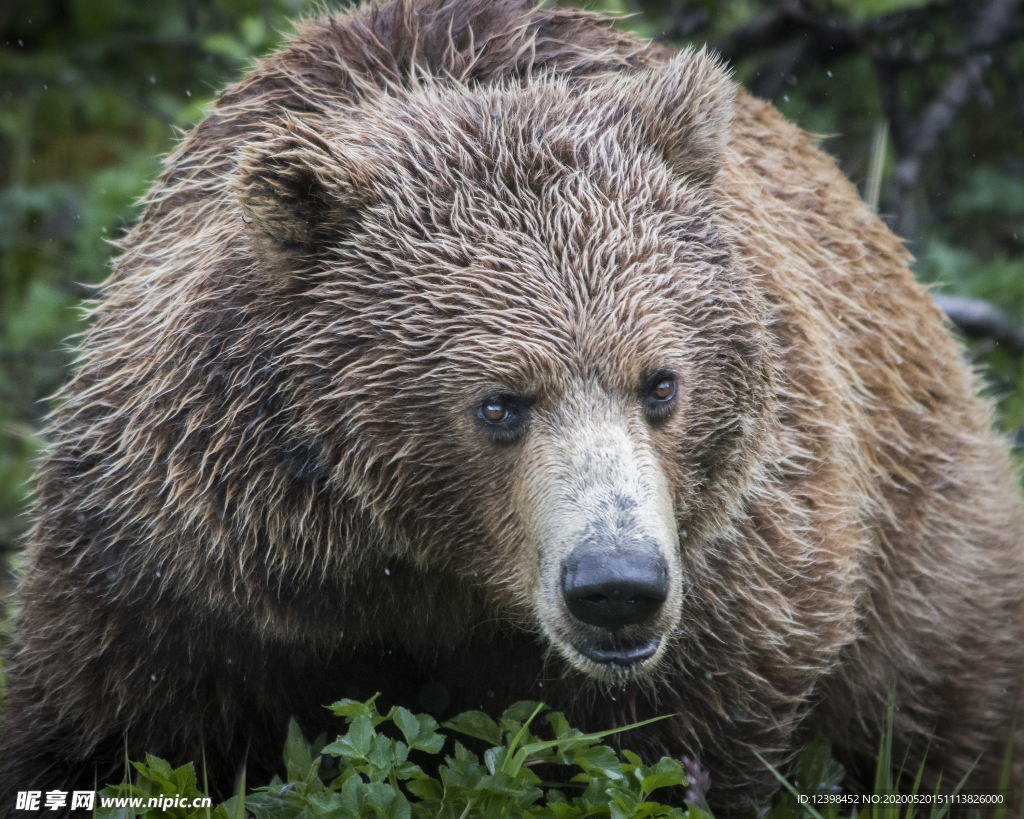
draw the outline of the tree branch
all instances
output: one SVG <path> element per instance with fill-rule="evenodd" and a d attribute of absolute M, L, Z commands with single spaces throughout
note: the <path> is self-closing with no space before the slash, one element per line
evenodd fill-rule
<path fill-rule="evenodd" d="M 906 236 L 913 230 L 913 216 L 908 197 L 918 177 L 923 159 L 937 146 L 939 138 L 951 125 L 956 114 L 982 81 L 984 69 L 992 62 L 990 55 L 982 50 L 997 41 L 1007 28 L 1013 14 L 1023 0 L 992 0 L 980 15 L 964 47 L 966 56 L 948 79 L 938 95 L 928 107 L 915 131 L 913 144 L 909 152 L 900 158 L 894 171 L 890 197 L 891 209 L 896 213 L 896 232 Z"/>
<path fill-rule="evenodd" d="M 1008 351 L 1016 355 L 1024 354 L 1024 328 L 1013 321 L 1004 312 L 987 301 L 965 297 L 936 295 L 933 302 L 944 311 L 951 321 L 960 331 L 969 336 L 993 339 Z"/>
<path fill-rule="evenodd" d="M 810 36 L 820 43 L 823 52 L 829 52 L 830 60 L 854 50 L 860 50 L 874 57 L 881 55 L 881 50 L 873 44 L 876 39 L 890 40 L 895 36 L 908 33 L 928 25 L 936 13 L 949 9 L 954 4 L 946 0 L 939 0 L 919 9 L 898 12 L 861 23 L 853 23 L 812 11 L 796 0 L 776 0 L 777 10 L 764 13 L 715 42 L 714 47 L 727 59 L 734 60 L 758 51 L 783 47 L 796 36 Z"/>

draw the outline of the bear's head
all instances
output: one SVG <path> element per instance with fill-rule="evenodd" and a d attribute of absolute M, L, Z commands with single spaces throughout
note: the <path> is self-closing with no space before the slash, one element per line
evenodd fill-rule
<path fill-rule="evenodd" d="M 743 226 L 721 224 L 717 179 L 728 154 L 728 134 L 735 87 L 709 55 L 689 51 L 651 71 L 570 81 L 547 74 L 487 87 L 422 76 L 410 88 L 366 89 L 356 113 L 336 118 L 290 117 L 243 145 L 231 186 L 257 251 L 263 286 L 282 303 L 298 305 L 282 343 L 292 391 L 303 393 L 303 428 L 329 455 L 332 490 L 359 506 L 379 532 L 379 549 L 472 578 L 484 586 L 499 611 L 522 627 L 542 633 L 569 664 L 600 680 L 622 681 L 651 673 L 687 620 L 687 607 L 701 597 L 690 569 L 714 540 L 725 537 L 773 442 L 775 357 L 764 294 L 731 254 L 728 232 Z"/>

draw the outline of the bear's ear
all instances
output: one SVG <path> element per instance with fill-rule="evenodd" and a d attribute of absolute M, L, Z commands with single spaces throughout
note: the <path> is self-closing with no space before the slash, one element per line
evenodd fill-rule
<path fill-rule="evenodd" d="M 632 77 L 622 91 L 628 126 L 637 129 L 637 138 L 663 155 L 670 168 L 677 174 L 702 185 L 709 184 L 721 166 L 728 141 L 737 87 L 719 60 L 706 50 L 696 51 L 688 49 L 663 65 Z"/>
<path fill-rule="evenodd" d="M 258 232 L 289 254 L 313 252 L 320 245 L 336 242 L 357 210 L 368 204 L 374 186 L 369 162 L 354 152 L 328 141 L 312 124 L 290 116 L 281 124 L 270 124 L 260 136 L 241 147 L 236 169 L 230 182 L 235 198 L 243 212 L 245 221 L 251 222 Z"/>

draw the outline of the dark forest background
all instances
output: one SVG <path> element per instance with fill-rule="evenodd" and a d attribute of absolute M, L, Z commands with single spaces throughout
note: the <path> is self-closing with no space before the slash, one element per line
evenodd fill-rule
<path fill-rule="evenodd" d="M 920 280 L 936 284 L 944 306 L 970 338 L 969 354 L 986 372 L 1005 432 L 1024 448 L 1024 238 L 1024 1 L 1008 0 L 613 0 L 587 6 L 623 15 L 618 24 L 672 44 L 709 44 L 724 56 L 750 91 L 775 103 L 787 117 L 817 135 L 865 196 L 909 243 Z M 314 10 L 308 0 L 0 0 L 0 488 L 0 557 L 14 558 L 31 490 L 30 477 L 49 397 L 68 376 L 70 338 L 82 329 L 81 304 L 108 274 L 116 240 L 138 216 L 137 201 L 160 170 L 160 158 L 203 113 L 218 90 L 290 31 L 289 20 Z"/>

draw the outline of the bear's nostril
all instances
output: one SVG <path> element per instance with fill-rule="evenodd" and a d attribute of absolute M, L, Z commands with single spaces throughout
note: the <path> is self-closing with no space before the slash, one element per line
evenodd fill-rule
<path fill-rule="evenodd" d="M 657 614 L 668 595 L 668 575 L 666 563 L 660 556 L 647 554 L 637 555 L 633 554 L 619 555 L 589 552 L 578 554 L 574 552 L 562 565 L 562 592 L 567 608 L 575 618 L 587 624 L 613 630 L 648 620 Z"/>

